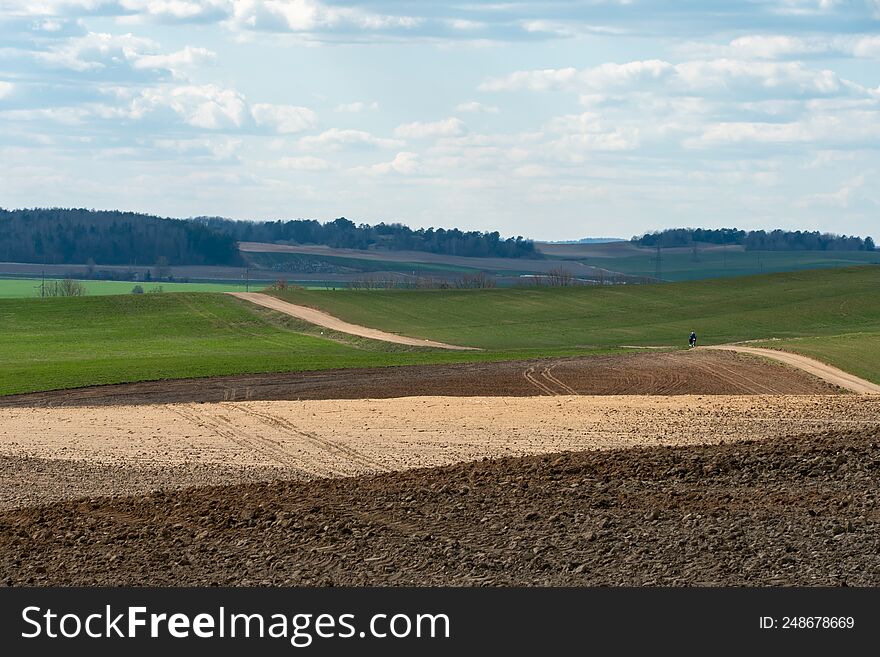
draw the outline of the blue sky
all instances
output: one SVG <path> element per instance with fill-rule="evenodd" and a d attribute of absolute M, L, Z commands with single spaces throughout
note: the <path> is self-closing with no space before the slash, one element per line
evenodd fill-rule
<path fill-rule="evenodd" d="M 880 216 L 880 0 L 752 0 L 739 2 L 620 0 L 533 2 L 457 2 L 286 0 L 0 0 L 0 207 L 67 206 L 128 209 L 171 216 L 220 215 L 238 218 L 349 218 L 359 222 L 400 221 L 415 226 L 458 226 L 547 240 L 603 235 L 624 236 L 669 226 L 815 229 L 877 236 Z"/>

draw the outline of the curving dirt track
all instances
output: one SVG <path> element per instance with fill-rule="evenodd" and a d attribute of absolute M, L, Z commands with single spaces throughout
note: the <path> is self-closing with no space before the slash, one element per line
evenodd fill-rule
<path fill-rule="evenodd" d="M 277 311 L 325 328 L 366 338 L 404 345 L 452 350 L 479 350 L 472 347 L 460 346 L 434 341 L 403 336 L 375 329 L 346 322 L 328 313 L 310 307 L 293 304 L 263 293 L 244 293 L 232 292 L 228 294 L 241 299 Z"/>
<path fill-rule="evenodd" d="M 880 474 L 880 430 L 839 431 L 756 442 L 682 448 L 659 447 L 502 459 L 363 477 L 206 488 L 121 498 L 103 498 L 0 512 L 0 582 L 9 585 L 420 585 L 640 585 L 663 586 L 696 585 L 880 585 L 878 482 Z"/>
<path fill-rule="evenodd" d="M 705 348 L 710 349 L 730 351 L 758 356 L 778 361 L 799 369 L 838 387 L 860 394 L 880 394 L 880 386 L 815 359 L 800 354 L 778 350 L 737 345 L 721 345 Z"/>
<path fill-rule="evenodd" d="M 761 439 L 844 428 L 880 428 L 880 397 L 849 395 L 823 396 L 664 396 L 419 397 L 389 399 L 238 402 L 169 405 L 0 409 L 0 509 L 86 496 L 146 492 L 160 484 L 170 488 L 264 479 L 316 479 L 449 464 L 483 458 L 584 450 L 601 450 L 650 445 L 699 445 L 750 439 Z M 36 488 L 32 465 L 46 471 L 51 485 Z"/>
<path fill-rule="evenodd" d="M 833 394 L 841 391 L 820 379 L 781 364 L 729 352 L 697 350 L 687 351 L 515 361 L 263 374 L 133 383 L 0 397 L 0 407 L 83 406 L 262 400 L 349 399 L 415 396 L 519 396 L 581 394 L 585 395 L 780 394 Z"/>

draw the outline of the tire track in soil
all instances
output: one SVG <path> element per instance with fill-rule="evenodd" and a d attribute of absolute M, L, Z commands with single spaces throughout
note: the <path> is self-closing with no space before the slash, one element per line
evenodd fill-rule
<path fill-rule="evenodd" d="M 724 364 L 718 363 L 715 367 L 729 374 L 731 378 L 727 380 L 734 384 L 737 380 L 744 383 L 746 387 L 757 392 L 758 391 L 762 390 L 770 394 L 780 394 L 777 389 L 750 378 L 741 373 L 734 370 Z"/>
<path fill-rule="evenodd" d="M 549 396 L 557 396 L 558 394 L 544 384 L 537 380 L 534 375 L 535 371 L 535 366 L 531 366 L 523 371 L 523 375 L 526 380 L 527 381 L 543 393 Z"/>
<path fill-rule="evenodd" d="M 580 394 L 575 390 L 566 384 L 561 381 L 550 373 L 554 366 L 555 365 L 550 365 L 543 370 L 542 375 L 545 379 L 557 385 L 561 388 L 568 394 L 575 395 Z"/>
<path fill-rule="evenodd" d="M 177 407 L 172 407 L 171 411 L 190 422 L 205 427 L 217 435 L 228 440 L 250 452 L 266 457 L 280 465 L 293 470 L 300 475 L 311 478 L 314 474 L 302 468 L 299 459 L 285 450 L 279 445 L 268 439 L 248 433 L 235 425 L 223 416 L 211 416 L 197 413 Z M 338 474 L 336 471 L 330 474 Z"/>
<path fill-rule="evenodd" d="M 287 420 L 271 413 L 263 412 L 237 405 L 228 406 L 247 416 L 254 418 L 271 427 L 292 433 L 307 440 L 314 446 L 336 456 L 341 455 L 347 456 L 353 463 L 372 471 L 388 471 L 387 466 L 378 461 L 374 460 L 358 451 L 345 445 L 320 437 L 313 433 L 301 430 Z"/>
<path fill-rule="evenodd" d="M 723 368 L 719 365 L 711 367 L 701 364 L 695 365 L 699 370 L 704 372 L 709 376 L 722 380 L 736 387 L 744 387 L 751 392 L 759 392 L 762 390 L 774 395 L 774 391 L 769 387 L 758 384 L 746 378 L 731 376 L 718 371 Z M 729 370 L 726 371 L 733 373 Z"/>

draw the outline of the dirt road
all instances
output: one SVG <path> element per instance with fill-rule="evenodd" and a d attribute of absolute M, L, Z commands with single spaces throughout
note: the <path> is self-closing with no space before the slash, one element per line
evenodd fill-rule
<path fill-rule="evenodd" d="M 233 296 L 270 309 L 292 316 L 310 323 L 337 331 L 366 338 L 404 345 L 437 348 L 451 350 L 479 350 L 471 347 L 453 345 L 434 341 L 403 336 L 349 323 L 325 312 L 304 306 L 293 304 L 262 293 L 228 293 Z"/>
<path fill-rule="evenodd" d="M 761 356 L 775 360 L 800 369 L 824 380 L 836 386 L 861 394 L 880 394 L 880 386 L 810 357 L 794 353 L 771 349 L 751 347 L 740 345 L 718 345 L 704 348 L 707 349 L 722 350 Z"/>
<path fill-rule="evenodd" d="M 246 402 L 69 408 L 0 408 L 0 507 L 5 508 L 79 497 L 144 492 L 160 486 L 171 488 L 262 479 L 340 477 L 493 458 L 574 450 L 611 449 L 638 446 L 710 444 L 849 428 L 880 427 L 880 397 L 848 395 L 800 396 L 699 396 L 657 396 L 416 397 L 385 399 Z"/>
<path fill-rule="evenodd" d="M 195 489 L 133 497 L 84 500 L 0 513 L 0 584 L 145 586 L 240 585 L 404 585 L 427 586 L 511 585 L 622 586 L 745 585 L 880 586 L 877 491 L 880 474 L 880 431 L 847 431 L 754 442 L 683 448 L 660 447 L 504 459 L 364 477 Z"/>
<path fill-rule="evenodd" d="M 691 350 L 687 351 L 512 361 L 275 373 L 133 383 L 0 397 L 0 407 L 127 405 L 256 400 L 354 399 L 417 396 L 527 396 L 558 394 L 609 395 L 651 395 L 718 394 L 727 395 L 770 394 L 783 395 L 839 393 L 839 389 L 802 371 L 772 361 L 721 351 Z"/>

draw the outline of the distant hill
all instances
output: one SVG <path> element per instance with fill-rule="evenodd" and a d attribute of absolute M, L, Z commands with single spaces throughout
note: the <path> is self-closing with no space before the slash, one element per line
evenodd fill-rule
<path fill-rule="evenodd" d="M 576 240 L 566 240 L 548 241 L 543 243 L 550 244 L 601 244 L 621 242 L 627 241 L 622 238 L 620 238 L 587 237 Z"/>
<path fill-rule="evenodd" d="M 0 259 L 7 262 L 54 264 L 80 264 L 91 262 L 106 265 L 152 265 L 158 263 L 170 265 L 237 265 L 242 262 L 235 239 L 194 222 L 128 212 L 57 208 L 0 210 Z"/>
<path fill-rule="evenodd" d="M 814 231 L 797 231 L 771 230 L 746 231 L 733 228 L 711 229 L 693 228 L 677 228 L 653 232 L 631 238 L 632 242 L 644 247 L 659 247 L 664 248 L 687 247 L 697 244 L 738 245 L 743 246 L 748 251 L 875 251 L 875 242 L 870 236 L 865 238 Z"/>

